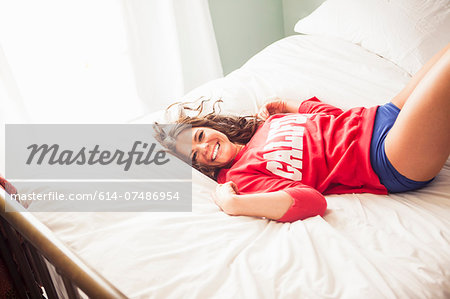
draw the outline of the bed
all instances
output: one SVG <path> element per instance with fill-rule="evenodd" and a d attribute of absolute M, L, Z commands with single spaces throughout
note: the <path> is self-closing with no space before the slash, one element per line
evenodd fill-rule
<path fill-rule="evenodd" d="M 31 204 L 27 210 L 71 251 L 126 296 L 133 298 L 450 298 L 450 158 L 430 186 L 419 191 L 388 195 L 352 194 L 326 196 L 328 207 L 325 215 L 285 224 L 253 217 L 233 217 L 225 214 L 214 204 L 211 194 L 217 183 L 192 169 L 192 212 L 94 212 L 90 213 L 60 212 L 60 205 L 47 212 L 40 212 L 37 204 Z M 258 53 L 239 69 L 223 78 L 209 82 L 190 92 L 180 100 L 189 101 L 205 98 L 223 100 L 222 113 L 254 114 L 264 101 L 274 96 L 301 100 L 315 96 L 327 103 L 343 108 L 383 104 L 400 91 L 420 65 L 420 60 L 396 55 L 391 48 L 382 53 L 367 39 L 353 40 L 361 37 L 344 38 L 334 33 L 313 25 L 328 14 L 337 13 L 335 5 L 348 5 L 347 1 L 329 1 L 310 16 L 297 24 L 296 31 L 303 33 L 279 40 Z M 450 11 L 448 2 L 443 2 L 444 23 L 436 39 L 445 45 L 450 39 L 448 22 Z M 133 123 L 151 123 L 171 120 L 174 114 L 161 111 L 139 118 Z M 32 188 L 19 192 L 33 192 Z"/>

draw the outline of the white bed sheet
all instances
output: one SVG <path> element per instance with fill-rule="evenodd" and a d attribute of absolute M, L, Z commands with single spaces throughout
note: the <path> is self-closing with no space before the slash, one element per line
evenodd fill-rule
<path fill-rule="evenodd" d="M 443 170 L 430 186 L 419 191 L 387 196 L 365 194 L 327 195 L 328 209 L 325 216 L 284 224 L 257 218 L 226 216 L 212 201 L 210 194 L 216 183 L 194 170 L 193 175 L 193 213 L 73 213 L 35 212 L 34 214 L 83 259 L 113 283 L 128 296 L 136 298 L 450 298 L 450 161 Z M 273 96 L 304 99 L 314 96 L 339 107 L 368 106 L 385 103 L 409 81 L 409 75 L 393 64 L 353 44 L 329 38 L 309 36 L 293 36 L 277 42 L 259 53 L 241 68 L 224 78 L 210 82 L 186 95 L 184 99 L 189 100 L 202 96 L 224 100 L 223 110 L 232 112 L 253 113 L 266 98 Z M 143 117 L 139 122 L 147 122 L 161 117 L 161 113 Z"/>

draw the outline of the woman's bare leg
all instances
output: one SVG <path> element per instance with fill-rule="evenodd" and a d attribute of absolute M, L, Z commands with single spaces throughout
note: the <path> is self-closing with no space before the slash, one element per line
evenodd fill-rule
<path fill-rule="evenodd" d="M 444 54 L 444 53 L 450 49 L 450 43 L 448 45 L 432 57 L 411 79 L 408 83 L 391 101 L 394 105 L 401 109 L 407 100 L 418 84 L 428 72 L 434 65 Z"/>
<path fill-rule="evenodd" d="M 418 181 L 426 181 L 437 175 L 450 154 L 450 51 L 448 47 L 432 65 L 417 83 L 414 89 L 403 104 L 402 109 L 393 127 L 386 137 L 385 148 L 388 159 L 400 173 L 410 179 Z"/>

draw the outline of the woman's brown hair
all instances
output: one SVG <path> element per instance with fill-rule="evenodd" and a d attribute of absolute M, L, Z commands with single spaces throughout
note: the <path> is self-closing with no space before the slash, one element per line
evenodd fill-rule
<path fill-rule="evenodd" d="M 205 103 L 210 100 L 202 100 L 198 107 L 191 108 L 192 103 L 175 103 L 167 108 L 168 111 L 174 105 L 180 105 L 182 113 L 180 113 L 179 118 L 175 121 L 176 125 L 166 132 L 160 128 L 156 128 L 156 139 L 171 152 L 180 158 L 186 161 L 186 158 L 177 153 L 175 149 L 176 138 L 181 132 L 188 128 L 203 127 L 211 128 L 225 134 L 231 142 L 244 145 L 249 142 L 259 126 L 263 121 L 254 116 L 221 115 L 219 105 L 221 99 L 213 103 L 212 112 L 202 115 L 205 108 Z M 193 162 L 192 166 L 209 177 L 215 180 L 221 168 L 202 165 Z M 196 113 L 194 116 L 188 116 L 182 111 L 190 110 Z"/>

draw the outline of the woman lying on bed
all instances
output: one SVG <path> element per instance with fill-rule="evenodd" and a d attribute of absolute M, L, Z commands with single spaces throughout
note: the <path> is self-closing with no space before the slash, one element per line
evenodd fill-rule
<path fill-rule="evenodd" d="M 230 215 L 242 215 L 264 217 L 284 222 L 290 222 L 317 215 L 323 215 L 326 209 L 325 194 L 362 193 L 386 194 L 390 192 L 403 192 L 418 189 L 429 183 L 438 173 L 450 154 L 450 45 L 437 54 L 416 74 L 405 88 L 386 105 L 369 108 L 355 108 L 345 111 L 323 103 L 314 98 L 299 103 L 280 99 L 266 103 L 255 117 L 223 116 L 213 113 L 200 117 L 182 117 L 176 122 L 181 125 L 166 134 L 160 131 L 160 142 L 180 156 L 191 160 L 194 167 L 218 181 L 214 199 L 224 212 Z M 186 129 L 183 125 L 190 125 L 193 129 Z M 202 103 L 198 109 L 200 113 L 203 108 Z"/>

